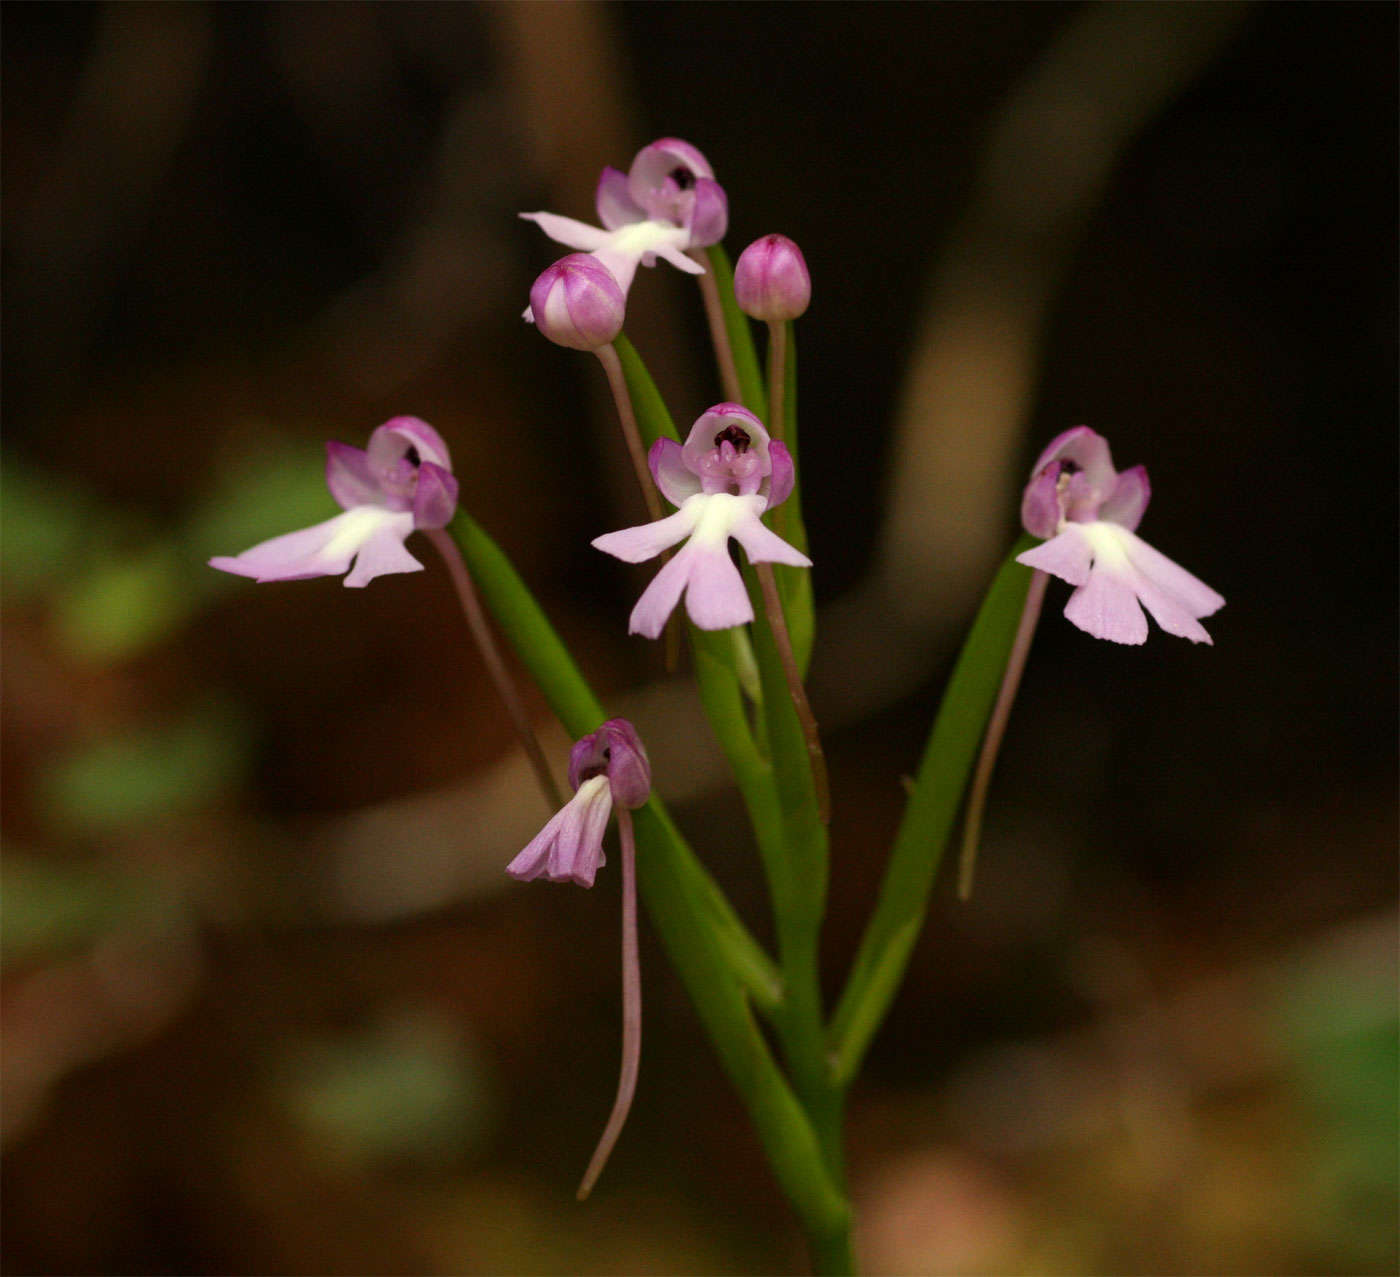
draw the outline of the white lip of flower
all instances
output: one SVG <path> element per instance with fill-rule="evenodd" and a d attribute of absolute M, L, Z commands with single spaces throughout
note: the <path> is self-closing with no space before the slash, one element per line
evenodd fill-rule
<path fill-rule="evenodd" d="M 235 557 L 220 557 L 210 561 L 214 567 L 261 581 L 343 574 L 355 559 L 354 570 L 345 578 L 344 585 L 354 588 L 366 585 L 374 576 L 388 572 L 421 571 L 422 565 L 404 548 L 403 542 L 414 529 L 414 514 L 410 511 L 395 511 L 373 505 L 361 505 L 349 509 L 327 521 L 265 541 Z"/>
<path fill-rule="evenodd" d="M 614 274 L 625 297 L 629 290 L 639 264 L 650 266 L 658 256 L 684 272 L 692 274 L 705 274 L 704 268 L 687 256 L 685 250 L 690 240 L 690 231 L 667 221 L 649 219 L 624 225 L 613 231 L 597 232 L 601 240 L 590 248 L 591 254 Z"/>
<path fill-rule="evenodd" d="M 726 546 L 734 526 L 760 515 L 766 507 L 766 498 L 755 494 L 743 495 L 722 492 L 718 493 L 701 493 L 687 499 L 681 510 L 694 510 L 696 522 L 690 537 L 692 541 L 707 547 Z"/>
<path fill-rule="evenodd" d="M 1134 535 L 1125 527 L 1103 520 L 1086 523 L 1072 524 L 1067 520 L 1062 520 L 1057 531 L 1061 533 L 1072 526 L 1081 533 L 1091 548 L 1096 566 L 1121 575 L 1132 571 L 1125 544 L 1125 539 Z"/>
<path fill-rule="evenodd" d="M 594 539 L 595 547 L 628 562 L 642 562 L 685 539 L 687 543 L 661 569 L 638 600 L 629 620 L 629 631 L 655 639 L 684 591 L 688 613 L 699 629 L 724 629 L 752 621 L 752 607 L 738 569 L 729 556 L 728 542 L 731 537 L 738 541 L 752 562 L 770 561 L 810 567 L 810 560 L 763 525 L 760 518 L 769 503 L 766 495 L 717 492 L 690 495 L 674 514 L 655 523 Z"/>
<path fill-rule="evenodd" d="M 339 561 L 344 555 L 352 554 L 379 532 L 391 529 L 399 539 L 405 538 L 413 528 L 413 516 L 411 511 L 396 512 L 375 506 L 362 506 L 353 508 L 327 522 L 327 529 L 335 527 L 334 535 L 316 557 L 328 561 Z"/>
<path fill-rule="evenodd" d="M 640 258 L 650 251 L 665 256 L 675 264 L 675 256 L 683 256 L 683 250 L 689 239 L 689 232 L 684 228 L 668 222 L 651 219 L 623 226 L 608 234 L 608 243 L 602 248 Z M 685 257 L 683 269 L 698 273 L 701 268 Z"/>
<path fill-rule="evenodd" d="M 1208 616 L 1224 604 L 1224 598 L 1120 524 L 1106 520 L 1083 522 L 1061 519 L 1055 538 L 1018 557 L 1019 561 L 1055 574 L 1077 588 L 1063 612 L 1068 620 L 1094 636 L 1132 645 L 1144 643 L 1149 630 L 1140 603 L 1166 632 L 1208 645 L 1212 640 L 1197 618 Z"/>

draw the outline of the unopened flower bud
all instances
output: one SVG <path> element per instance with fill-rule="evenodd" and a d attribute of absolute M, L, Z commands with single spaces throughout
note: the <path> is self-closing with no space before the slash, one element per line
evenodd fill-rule
<path fill-rule="evenodd" d="M 734 274 L 735 296 L 740 309 L 753 318 L 773 322 L 796 319 L 807 310 L 811 295 L 811 279 L 802 251 L 792 240 L 780 234 L 769 234 L 751 243 L 739 257 Z"/>
<path fill-rule="evenodd" d="M 625 300 L 623 292 L 612 272 L 593 255 L 576 253 L 556 261 L 537 277 L 530 294 L 530 309 L 541 334 L 557 344 L 578 350 L 593 351 L 612 342 L 621 331 L 625 316 Z"/>

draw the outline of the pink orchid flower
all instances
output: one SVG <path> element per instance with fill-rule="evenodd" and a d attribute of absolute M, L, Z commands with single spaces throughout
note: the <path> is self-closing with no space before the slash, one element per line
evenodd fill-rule
<path fill-rule="evenodd" d="M 631 812 L 647 803 L 651 787 L 650 763 L 637 731 L 629 721 L 616 717 L 576 742 L 570 754 L 569 779 L 576 795 L 507 867 L 508 874 L 523 880 L 571 881 L 591 888 L 598 867 L 604 863 L 602 838 L 615 803 L 622 856 L 622 989 L 623 1011 L 622 1056 L 618 1088 L 613 1108 L 578 1190 L 580 1201 L 587 1197 L 606 1163 L 627 1119 L 639 1075 L 642 1011 L 637 922 L 636 851 Z"/>
<path fill-rule="evenodd" d="M 678 512 L 661 520 L 597 537 L 593 546 L 626 562 L 645 562 L 684 540 L 687 544 L 657 573 L 630 614 L 629 632 L 656 639 L 684 592 L 688 615 L 698 627 L 712 631 L 753 621 L 753 610 L 739 570 L 729 556 L 729 538 L 737 540 L 752 562 L 774 562 L 810 568 L 811 560 L 762 524 L 760 516 L 786 499 L 794 484 L 793 462 L 784 444 L 771 440 L 759 419 L 739 404 L 723 403 L 711 408 L 695 422 L 684 445 L 663 438 L 650 449 L 648 463 L 657 487 Z"/>
<path fill-rule="evenodd" d="M 1213 641 L 1198 620 L 1222 608 L 1225 598 L 1139 538 L 1135 532 L 1150 499 L 1150 486 L 1144 466 L 1115 472 L 1106 439 L 1082 425 L 1059 435 L 1039 457 L 1023 496 L 1022 519 L 1028 532 L 1048 540 L 1017 557 L 1019 562 L 1059 577 L 1076 587 L 1063 613 L 1072 623 L 1093 636 L 1122 644 L 1142 644 L 1149 632 L 1143 606 L 1166 632 L 1207 644 Z"/>
<path fill-rule="evenodd" d="M 572 882 L 584 887 L 592 887 L 598 868 L 606 862 L 601 842 L 615 803 L 629 809 L 644 805 L 650 790 L 650 769 L 646 752 L 633 726 L 624 719 L 613 719 L 576 743 L 570 753 L 569 780 L 575 795 L 507 866 L 507 873 L 523 881 L 541 878 L 553 882 Z"/>
<path fill-rule="evenodd" d="M 336 577 L 354 565 L 345 583 L 356 588 L 386 574 L 423 570 L 423 565 L 402 546 L 411 531 L 447 527 L 456 511 L 456 480 L 443 436 L 416 417 L 393 417 L 370 435 L 370 445 L 363 449 L 335 442 L 326 443 L 326 484 L 344 512 L 329 520 L 261 543 L 239 554 L 209 559 L 209 566 L 258 581 L 299 581 L 309 577 Z"/>
<path fill-rule="evenodd" d="M 424 566 L 403 547 L 412 531 L 446 527 L 454 515 L 459 491 L 446 444 L 432 427 L 415 417 L 397 417 L 375 429 L 364 451 L 336 441 L 327 443 L 326 479 L 331 494 L 344 511 L 330 520 L 263 542 L 237 555 L 210 558 L 210 567 L 265 582 L 346 574 L 344 585 L 360 588 L 379 575 L 419 571 Z"/>

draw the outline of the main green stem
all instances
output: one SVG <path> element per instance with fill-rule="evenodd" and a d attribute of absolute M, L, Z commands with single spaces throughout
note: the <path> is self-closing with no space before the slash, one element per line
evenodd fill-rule
<path fill-rule="evenodd" d="M 819 954 L 820 929 L 826 906 L 828 794 L 824 755 L 792 654 L 784 613 L 769 563 L 753 564 L 753 584 L 761 598 L 763 618 L 754 628 L 755 651 L 763 691 L 762 710 L 772 762 L 767 779 L 776 800 L 783 891 L 774 898 L 776 929 L 786 996 L 773 1016 L 792 1085 L 816 1135 L 825 1171 L 844 1194 L 843 1116 L 844 1094 L 829 1063 L 821 993 Z M 833 1228 L 807 1228 L 814 1266 L 819 1273 L 853 1271 L 848 1216 Z"/>
<path fill-rule="evenodd" d="M 811 1161 L 809 1174 L 839 1195 L 841 1210 L 792 1189 L 800 1186 L 780 1177 L 808 1238 L 814 1272 L 844 1275 L 855 1271 L 844 1182 L 842 1132 L 844 1093 L 829 1060 L 819 977 L 819 933 L 826 892 L 826 827 L 818 820 L 813 758 L 790 689 L 811 647 L 809 582 L 794 569 L 791 574 L 808 609 L 800 644 L 778 599 L 775 618 L 756 573 L 748 574 L 757 613 L 770 619 L 753 626 L 754 658 L 763 693 L 757 698 L 757 722 L 751 723 L 729 634 L 691 629 L 695 673 L 708 718 L 731 764 L 754 829 L 774 911 L 782 979 L 782 996 L 765 1008 L 776 1035 L 801 1123 L 812 1139 L 801 1147 Z M 733 307 L 732 272 L 721 247 L 691 254 L 708 269 L 699 281 L 726 396 L 757 413 L 775 415 L 761 379 L 746 319 Z M 636 352 L 621 340 L 619 352 L 646 437 L 679 437 Z M 777 384 L 786 394 L 777 414 L 780 434 L 794 434 L 792 347 L 785 330 L 776 350 Z M 801 549 L 805 544 L 794 490 L 790 503 L 779 509 L 789 539 Z"/>
<path fill-rule="evenodd" d="M 824 886 L 821 873 L 803 875 L 794 859 L 791 821 L 785 810 L 771 761 L 761 755 L 749 728 L 737 677 L 723 657 L 723 635 L 691 628 L 695 672 L 705 711 L 733 769 L 756 836 L 776 922 L 783 996 L 768 1012 L 776 1031 L 793 1089 L 812 1128 L 823 1167 L 835 1187 L 844 1193 L 842 1136 L 843 1094 L 829 1069 L 819 981 L 818 945 Z M 831 1218 L 802 1216 L 817 1273 L 852 1272 L 848 1217 L 833 1223 Z"/>
<path fill-rule="evenodd" d="M 843 1194 L 846 1190 L 844 1162 L 844 1092 L 835 1080 L 826 1053 L 818 970 L 818 927 L 803 923 L 795 936 L 786 928 L 779 938 L 780 958 L 785 980 L 786 994 L 777 1025 L 793 1085 L 817 1137 L 828 1175 Z M 814 1271 L 819 1274 L 849 1274 L 855 1272 L 849 1216 L 833 1231 L 807 1231 Z"/>

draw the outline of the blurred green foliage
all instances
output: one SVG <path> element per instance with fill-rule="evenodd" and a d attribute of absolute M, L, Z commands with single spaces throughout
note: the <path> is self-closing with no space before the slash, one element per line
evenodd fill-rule
<path fill-rule="evenodd" d="M 121 553 L 104 549 L 96 553 L 81 573 L 57 594 L 55 621 L 57 639 L 70 654 L 93 664 L 113 663 L 138 654 L 173 634 L 189 618 L 197 598 L 189 586 L 189 569 L 176 545 L 155 541 Z"/>
<path fill-rule="evenodd" d="M 173 923 L 176 915 L 175 898 L 161 886 L 160 879 L 142 878 L 87 864 L 59 864 L 6 850 L 3 860 L 3 930 L 0 934 L 0 959 L 6 967 L 81 949 L 113 931 L 128 930 L 157 935 Z"/>
<path fill-rule="evenodd" d="M 1294 1059 L 1300 1094 L 1312 1127 L 1305 1172 L 1302 1214 L 1318 1253 L 1352 1271 L 1392 1271 L 1397 1258 L 1396 1217 L 1400 1188 L 1400 1166 L 1395 1158 L 1400 1125 L 1400 1026 L 1394 966 L 1354 961 L 1344 950 L 1323 952 L 1290 973 L 1281 994 L 1281 1015 Z"/>
<path fill-rule="evenodd" d="M 71 570 L 83 547 L 91 541 L 90 526 L 95 516 L 95 505 L 89 495 L 72 484 L 60 486 L 6 458 L 0 458 L 0 488 L 4 498 L 0 508 L 0 566 L 7 600 L 14 603 L 53 586 L 56 581 Z"/>
<path fill-rule="evenodd" d="M 240 584 L 239 579 L 208 569 L 206 559 L 217 554 L 235 554 L 257 542 L 332 517 L 336 512 L 314 449 L 289 436 L 228 469 L 216 491 L 201 500 L 182 526 L 159 528 L 148 518 L 103 504 L 69 478 L 41 472 L 7 459 L 0 464 L 4 501 L 0 516 L 0 562 L 9 603 L 39 599 L 52 606 L 55 638 L 66 653 L 89 664 L 110 664 L 130 659 L 173 637 L 202 606 Z"/>
<path fill-rule="evenodd" d="M 241 580 L 206 568 L 205 561 L 214 554 L 234 555 L 262 540 L 329 519 L 340 511 L 325 487 L 324 449 L 297 436 L 284 435 L 274 444 L 261 447 L 257 453 L 229 465 L 220 476 L 219 486 L 193 510 L 181 535 L 185 560 L 195 565 L 207 593 L 232 586 Z"/>
<path fill-rule="evenodd" d="M 396 1162 L 435 1165 L 455 1160 L 479 1147 L 492 1126 L 492 1093 L 479 1058 L 460 1028 L 431 1011 L 417 1011 L 361 1031 L 294 1043 L 278 1070 L 280 1096 L 298 1122 L 316 1137 L 316 1145 L 355 1162 Z"/>
<path fill-rule="evenodd" d="M 162 819 L 194 812 L 234 786 L 241 777 L 248 756 L 246 724 L 240 715 L 224 703 L 208 703 L 171 724 L 144 727 L 85 744 L 54 763 L 41 777 L 42 809 L 59 834 L 94 836 L 156 824 Z"/>

